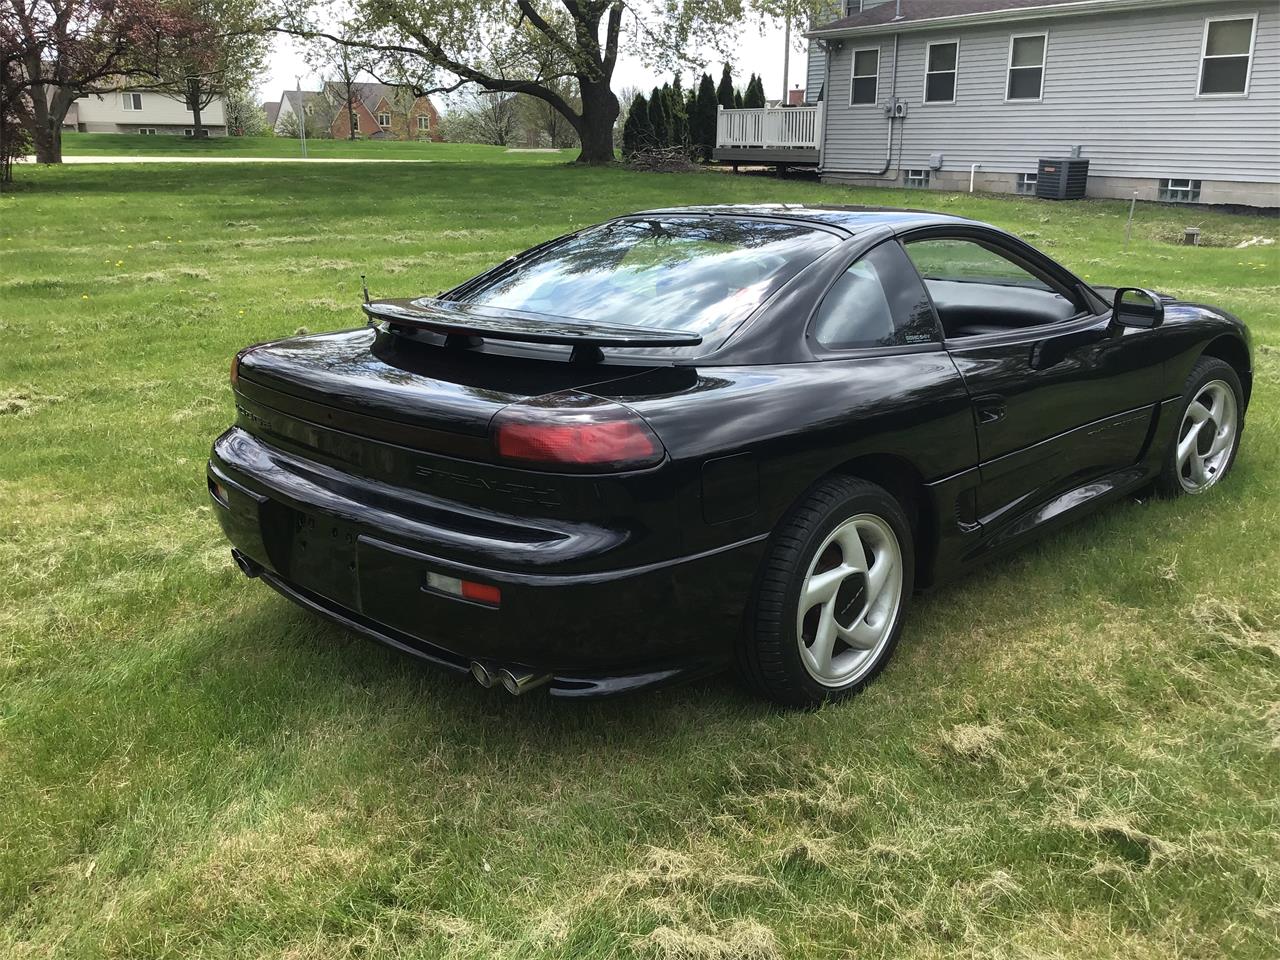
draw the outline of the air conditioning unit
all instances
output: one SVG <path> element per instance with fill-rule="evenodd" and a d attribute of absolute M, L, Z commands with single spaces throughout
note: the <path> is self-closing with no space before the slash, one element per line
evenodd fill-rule
<path fill-rule="evenodd" d="M 1046 199 L 1064 200 L 1084 198 L 1086 194 L 1089 160 L 1076 157 L 1070 158 L 1041 158 L 1039 162 L 1036 186 L 1036 197 Z"/>

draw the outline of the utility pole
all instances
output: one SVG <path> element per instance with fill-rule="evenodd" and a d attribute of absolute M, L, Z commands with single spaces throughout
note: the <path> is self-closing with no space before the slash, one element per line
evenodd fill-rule
<path fill-rule="evenodd" d="M 299 124 L 302 158 L 308 158 L 305 127 L 306 123 L 305 102 L 301 88 L 300 80 L 300 76 L 295 78 L 296 82 L 298 104 Z"/>
<path fill-rule="evenodd" d="M 789 69 L 790 47 L 791 25 L 791 16 L 789 12 L 785 19 L 785 43 L 783 63 L 783 96 L 781 102 L 781 106 L 787 106 L 789 99 Z"/>

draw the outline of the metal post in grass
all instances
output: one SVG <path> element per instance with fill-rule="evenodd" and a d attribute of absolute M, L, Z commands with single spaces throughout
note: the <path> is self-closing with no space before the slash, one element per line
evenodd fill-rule
<path fill-rule="evenodd" d="M 1139 194 L 1135 191 L 1132 198 L 1126 230 L 1124 246 L 1125 250 L 1128 248 L 1130 240 L 1136 203 Z"/>
<path fill-rule="evenodd" d="M 306 140 L 305 123 L 306 125 L 305 104 L 301 89 L 300 77 L 296 77 L 297 94 L 298 102 L 299 124 L 302 158 L 308 158 Z"/>

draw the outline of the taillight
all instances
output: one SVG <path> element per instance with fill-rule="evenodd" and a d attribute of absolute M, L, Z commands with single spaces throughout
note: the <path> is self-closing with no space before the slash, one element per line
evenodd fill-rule
<path fill-rule="evenodd" d="M 233 389 L 238 385 L 239 375 L 239 369 L 242 353 L 238 353 L 232 358 L 230 369 L 230 382 Z"/>
<path fill-rule="evenodd" d="M 622 404 L 570 391 L 506 407 L 494 417 L 492 434 L 497 453 L 504 460 L 556 470 L 587 471 L 637 469 L 655 465 L 663 459 L 664 449 L 659 439 L 640 415 Z"/>

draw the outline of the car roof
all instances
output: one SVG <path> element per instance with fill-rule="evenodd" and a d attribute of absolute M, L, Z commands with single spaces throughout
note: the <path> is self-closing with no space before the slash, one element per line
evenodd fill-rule
<path fill-rule="evenodd" d="M 938 225 L 965 225 L 990 226 L 970 219 L 920 210 L 850 205 L 833 205 L 811 206 L 782 203 L 704 205 L 662 208 L 638 212 L 626 216 L 683 215 L 761 217 L 800 221 L 837 227 L 851 234 L 856 234 L 880 227 L 888 227 L 896 231 L 910 227 Z"/>

